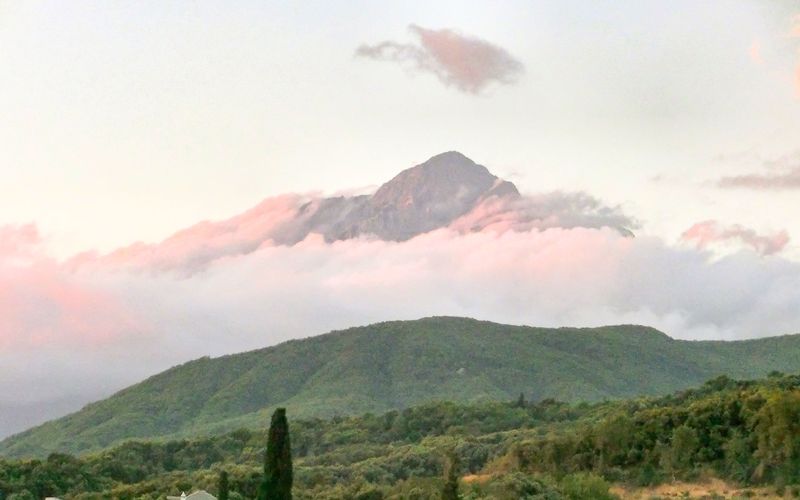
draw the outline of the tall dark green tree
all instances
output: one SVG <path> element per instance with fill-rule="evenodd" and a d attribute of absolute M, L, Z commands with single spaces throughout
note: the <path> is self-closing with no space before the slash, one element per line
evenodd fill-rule
<path fill-rule="evenodd" d="M 293 474 L 289 431 L 285 408 L 278 408 L 273 414 L 269 431 L 265 461 L 264 478 L 259 493 L 259 500 L 292 500 L 292 491 Z"/>
<path fill-rule="evenodd" d="M 218 482 L 218 492 L 217 496 L 218 500 L 229 500 L 229 487 L 228 474 L 226 470 L 222 470 L 219 475 Z"/>
<path fill-rule="evenodd" d="M 442 490 L 441 499 L 444 500 L 459 500 L 459 477 L 458 472 L 459 464 L 457 455 L 454 452 L 449 454 L 445 463 L 444 474 L 445 483 Z"/>

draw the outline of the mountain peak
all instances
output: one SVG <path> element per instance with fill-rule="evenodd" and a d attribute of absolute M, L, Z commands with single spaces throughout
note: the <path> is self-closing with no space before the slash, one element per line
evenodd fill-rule
<path fill-rule="evenodd" d="M 492 196 L 515 197 L 520 196 L 516 186 L 495 176 L 485 167 L 476 163 L 460 152 L 449 151 L 433 156 L 424 162 L 404 170 L 383 185 L 371 196 L 365 196 L 348 199 L 340 198 L 324 200 L 310 218 L 303 234 L 313 231 L 323 234 L 330 241 L 350 238 L 364 234 L 370 234 L 385 240 L 402 241 L 423 233 L 446 226 L 473 209 L 484 200 Z"/>
<path fill-rule="evenodd" d="M 392 179 L 380 187 L 373 197 L 373 201 L 379 205 L 395 204 L 399 202 L 401 206 L 411 203 L 428 203 L 447 204 L 464 202 L 471 205 L 492 191 L 501 183 L 506 184 L 510 189 L 505 189 L 506 193 L 519 193 L 513 184 L 502 180 L 494 175 L 485 167 L 476 163 L 462 153 L 455 151 L 449 151 L 434 156 L 422 163 L 402 171 Z"/>
<path fill-rule="evenodd" d="M 482 199 L 491 195 L 520 195 L 514 185 L 495 176 L 485 167 L 476 163 L 459 152 L 449 151 L 435 156 L 422 163 L 403 171 L 379 188 L 369 203 L 375 213 L 381 213 L 384 224 L 383 228 L 375 228 L 375 234 L 401 240 L 448 224 L 473 208 Z"/>
<path fill-rule="evenodd" d="M 472 160 L 463 154 L 457 151 L 448 151 L 433 156 L 423 163 L 417 166 L 430 167 L 436 167 L 441 166 L 445 167 L 449 166 L 453 166 L 465 168 L 471 168 L 478 167 L 488 171 L 485 167 L 478 165 Z"/>

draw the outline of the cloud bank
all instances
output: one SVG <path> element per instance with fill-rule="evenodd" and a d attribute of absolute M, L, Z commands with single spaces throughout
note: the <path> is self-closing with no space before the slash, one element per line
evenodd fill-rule
<path fill-rule="evenodd" d="M 403 241 L 384 241 L 367 235 L 332 241 L 312 231 L 291 244 L 276 242 L 297 229 L 289 221 L 314 215 L 307 210 L 323 199 L 297 195 L 273 198 L 245 213 L 221 222 L 203 222 L 154 245 L 139 244 L 105 255 L 88 253 L 61 263 L 49 256 L 35 226 L 0 227 L 0 408 L 14 404 L 40 408 L 46 401 L 86 403 L 170 366 L 202 355 L 221 355 L 370 322 L 438 315 L 462 315 L 503 322 L 546 326 L 639 323 L 655 326 L 678 338 L 732 339 L 800 332 L 800 264 L 778 256 L 782 241 L 736 228 L 705 227 L 692 232 L 696 247 L 674 246 L 656 238 L 628 236 L 618 229 L 634 222 L 623 213 L 583 193 L 554 193 L 514 198 L 489 198 L 446 226 Z M 716 239 L 738 241 L 750 248 L 718 259 L 706 249 L 706 242 Z M 0 434 L 18 429 L 0 424 Z"/>
<path fill-rule="evenodd" d="M 329 243 L 341 239 L 330 236 L 329 230 L 342 211 L 348 215 L 357 208 L 364 196 L 327 198 L 313 195 L 297 195 L 291 194 L 268 199 L 247 212 L 222 221 L 205 221 L 176 233 L 162 242 L 155 244 L 137 243 L 102 256 L 88 251 L 67 261 L 64 267 L 76 272 L 119 270 L 151 274 L 170 273 L 185 278 L 204 270 L 217 261 L 245 256 L 267 247 L 297 244 L 310 236 L 324 235 L 323 239 Z M 581 192 L 554 192 L 527 196 L 490 196 L 444 227 L 461 234 L 484 231 L 499 233 L 559 227 L 617 228 L 625 234 L 630 234 L 623 228 L 637 228 L 639 223 L 616 207 L 610 207 L 588 194 Z M 374 235 L 365 234 L 363 240 L 377 239 Z"/>
<path fill-rule="evenodd" d="M 449 29 L 432 30 L 412 24 L 408 29 L 417 39 L 418 43 L 403 43 L 392 41 L 384 41 L 374 45 L 361 45 L 356 50 L 357 56 L 376 60 L 394 62 L 404 65 L 414 71 L 433 74 L 446 86 L 451 86 L 463 92 L 477 94 L 493 83 L 506 84 L 514 84 L 524 70 L 524 66 L 504 49 L 481 39 L 459 33 Z"/>

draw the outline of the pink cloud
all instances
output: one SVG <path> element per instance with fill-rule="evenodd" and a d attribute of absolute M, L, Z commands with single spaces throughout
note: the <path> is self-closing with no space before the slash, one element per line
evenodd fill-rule
<path fill-rule="evenodd" d="M 514 84 L 523 70 L 523 65 L 504 49 L 481 39 L 459 33 L 449 29 L 432 30 L 412 24 L 408 28 L 418 39 L 419 45 L 386 41 L 373 45 L 362 45 L 356 49 L 356 56 L 400 63 L 410 63 L 415 71 L 434 74 L 445 86 L 452 86 L 463 92 L 478 94 L 492 83 Z"/>
<path fill-rule="evenodd" d="M 30 224 L 19 226 L 0 226 L 0 262 L 5 261 L 7 264 L 10 260 L 27 259 L 35 252 L 41 243 L 41 239 L 38 230 L 35 225 Z"/>
<path fill-rule="evenodd" d="M 102 343 L 131 332 L 136 329 L 137 322 L 116 297 L 88 284 L 84 283 L 55 260 L 41 253 L 41 240 L 35 225 L 0 227 L 0 344 L 3 348 L 18 347 L 34 347 L 48 345 L 65 345 Z"/>
<path fill-rule="evenodd" d="M 6 251 L 0 260 L 0 392 L 15 397 L 26 394 L 62 394 L 64 387 L 81 389 L 81 403 L 97 396 L 99 386 L 107 392 L 188 359 L 261 347 L 292 338 L 383 320 L 410 319 L 429 315 L 464 315 L 503 322 L 549 326 L 645 323 L 690 338 L 727 338 L 797 331 L 800 328 L 800 266 L 777 256 L 766 260 L 750 252 L 711 261 L 707 253 L 693 248 L 672 248 L 656 238 L 623 238 L 614 228 L 546 227 L 549 224 L 579 221 L 586 211 L 573 208 L 595 204 L 580 197 L 542 196 L 542 200 L 521 202 L 526 217 L 515 216 L 509 206 L 487 204 L 455 225 L 428 232 L 405 241 L 386 241 L 367 237 L 331 241 L 312 233 L 294 245 L 272 245 L 268 240 L 246 251 L 231 234 L 247 241 L 260 240 L 272 228 L 257 213 L 279 214 L 295 205 L 272 201 L 241 217 L 223 221 L 221 228 L 203 224 L 169 238 L 168 250 L 149 245 L 131 252 L 137 265 L 198 255 L 208 237 L 208 248 L 223 249 L 199 273 L 139 272 L 126 258 L 63 264 L 29 250 L 40 245 L 33 230 L 1 230 Z M 726 228 L 719 231 L 694 229 L 702 242 L 734 232 L 768 254 L 784 244 L 777 239 Z M 244 227 L 231 227 L 230 220 L 235 219 Z M 30 256 L 20 266 L 19 254 Z"/>
<path fill-rule="evenodd" d="M 734 241 L 740 242 L 750 247 L 762 255 L 770 255 L 781 252 L 790 241 L 787 231 L 780 231 L 771 235 L 762 235 L 753 230 L 739 225 L 725 226 L 714 220 L 709 220 L 697 223 L 683 233 L 681 239 L 687 242 L 692 242 L 699 248 L 706 248 L 716 243 Z"/>
<path fill-rule="evenodd" d="M 185 275 L 199 271 L 215 260 L 238 255 L 245 255 L 274 240 L 293 242 L 305 236 L 305 234 L 293 234 L 293 228 L 288 227 L 288 223 L 296 220 L 301 208 L 313 205 L 319 200 L 299 195 L 284 195 L 265 200 L 255 207 L 239 215 L 218 222 L 204 221 L 176 233 L 158 244 L 135 243 L 103 256 L 90 252 L 79 255 L 72 259 L 69 264 L 72 269 L 100 265 L 107 267 L 146 270 L 152 272 L 176 271 Z"/>
<path fill-rule="evenodd" d="M 152 244 L 136 243 L 104 255 L 88 252 L 75 256 L 65 264 L 71 271 L 110 270 L 125 270 L 149 273 L 173 273 L 184 278 L 203 271 L 218 261 L 244 256 L 270 246 L 297 245 L 315 235 L 325 241 L 352 238 L 360 234 L 337 236 L 340 232 L 329 229 L 352 211 L 358 211 L 362 197 L 346 197 L 326 198 L 298 195 L 285 195 L 268 199 L 244 213 L 221 221 L 205 221 L 178 232 L 161 242 Z M 523 196 L 502 196 L 492 195 L 482 200 L 467 213 L 446 226 L 460 233 L 487 231 L 497 232 L 514 231 L 527 231 L 557 227 L 604 227 L 627 228 L 636 226 L 636 222 L 616 208 L 608 207 L 595 198 L 583 192 L 569 193 L 556 192 L 544 194 Z M 362 238 L 376 238 L 371 234 L 363 234 Z M 345 207 L 331 211 L 331 207 Z M 358 223 L 359 219 L 348 223 Z"/>
<path fill-rule="evenodd" d="M 180 362 L 206 355 L 218 355 L 271 345 L 280 341 L 371 322 L 442 314 L 468 316 L 511 323 L 584 326 L 617 323 L 647 323 L 682 337 L 729 338 L 800 330 L 800 265 L 777 256 L 767 259 L 749 251 L 712 261 L 708 252 L 686 247 L 672 247 L 655 238 L 621 236 L 636 220 L 584 193 L 558 193 L 482 197 L 466 213 L 442 226 L 400 241 L 385 241 L 363 232 L 347 238 L 329 238 L 325 231 L 357 208 L 360 198 L 289 195 L 269 199 L 244 213 L 221 221 L 206 221 L 174 234 L 158 244 L 138 243 L 103 256 L 91 251 L 62 263 L 49 256 L 35 226 L 0 227 L 0 392 L 11 398 L 63 396 L 65 390 L 76 391 L 80 404 Z M 787 244 L 788 236 L 759 234 L 740 228 L 701 227 L 688 231 L 687 239 L 702 248 L 718 240 L 742 241 L 764 255 L 778 252 Z"/>

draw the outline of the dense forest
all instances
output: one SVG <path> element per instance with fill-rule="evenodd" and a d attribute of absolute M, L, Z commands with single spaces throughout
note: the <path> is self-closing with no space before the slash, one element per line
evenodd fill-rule
<path fill-rule="evenodd" d="M 465 318 L 439 317 L 410 321 L 385 322 L 292 341 L 264 349 L 216 358 L 203 358 L 173 368 L 69 415 L 1 441 L 0 455 L 19 458 L 44 458 L 53 451 L 80 454 L 106 449 L 130 438 L 171 440 L 216 435 L 242 428 L 260 429 L 276 407 L 287 407 L 293 419 L 359 415 L 369 412 L 377 414 L 436 401 L 471 403 L 514 399 L 522 391 L 529 400 L 552 398 L 565 402 L 598 401 L 662 395 L 696 386 L 713 377 L 724 374 L 734 378 L 749 379 L 764 377 L 772 370 L 795 371 L 800 354 L 800 335 L 732 342 L 678 341 L 652 328 L 631 325 L 594 328 L 568 328 L 552 329 L 505 325 Z"/>
<path fill-rule="evenodd" d="M 433 403 L 398 411 L 344 418 L 291 420 L 290 428 L 294 466 L 294 497 L 298 499 L 339 499 L 440 498 L 448 463 L 456 468 L 461 499 L 549 499 L 614 498 L 609 485 L 651 485 L 670 481 L 717 477 L 745 486 L 766 485 L 783 494 L 800 493 L 800 376 L 775 373 L 759 381 L 737 381 L 721 376 L 699 387 L 662 397 L 573 405 L 547 400 L 527 403 L 522 396 L 515 401 L 475 404 Z M 0 460 L 0 499 L 24 499 L 57 496 L 73 499 L 108 498 L 158 498 L 184 490 L 205 489 L 214 493 L 221 470 L 226 472 L 232 498 L 256 498 L 267 439 L 265 430 L 240 430 L 213 437 L 168 441 L 131 441 L 103 451 L 79 457 L 55 453 L 42 460 Z"/>

